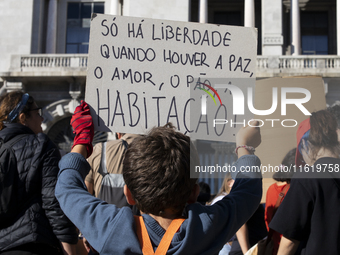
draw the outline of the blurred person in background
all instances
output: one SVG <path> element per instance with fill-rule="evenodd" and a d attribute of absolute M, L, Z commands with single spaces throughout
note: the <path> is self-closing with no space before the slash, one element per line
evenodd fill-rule
<path fill-rule="evenodd" d="M 290 186 L 290 182 L 292 177 L 294 173 L 295 161 L 296 147 L 287 153 L 282 161 L 280 167 L 280 171 L 274 173 L 273 178 L 276 182 L 269 187 L 267 191 L 266 197 L 265 212 L 265 222 L 269 233 L 268 235 L 272 238 L 274 246 L 273 249 L 273 255 L 277 254 L 278 249 L 282 235 L 274 230 L 269 229 L 269 224 L 274 216 L 279 206 L 288 192 Z"/>

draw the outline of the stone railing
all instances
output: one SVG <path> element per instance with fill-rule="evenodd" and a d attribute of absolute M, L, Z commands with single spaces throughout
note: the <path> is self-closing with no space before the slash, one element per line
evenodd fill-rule
<path fill-rule="evenodd" d="M 262 77 L 283 76 L 313 75 L 330 76 L 338 76 L 340 71 L 340 56 L 324 55 L 302 55 L 298 56 L 257 56 L 257 77 Z"/>
<path fill-rule="evenodd" d="M 14 74 L 19 72 L 23 74 L 32 75 L 40 75 L 44 76 L 55 75 L 71 75 L 69 74 L 85 76 L 87 67 L 88 59 L 88 54 L 31 54 L 29 55 L 13 55 L 11 61 L 10 72 Z"/>
<path fill-rule="evenodd" d="M 58 67 L 71 68 L 86 68 L 87 66 L 87 62 L 88 58 L 87 54 L 83 54 L 85 55 L 35 55 L 21 56 L 20 67 L 23 68 L 54 68 Z"/>
<path fill-rule="evenodd" d="M 302 55 L 298 56 L 258 56 L 256 64 L 257 71 L 256 73 L 257 77 L 291 76 L 321 75 L 322 76 L 329 77 L 338 76 L 340 72 L 340 56 L 324 55 Z M 12 56 L 11 67 L 10 72 L 20 72 L 32 74 L 36 72 L 39 75 L 49 75 L 51 72 L 57 74 L 58 72 L 66 75 L 70 72 L 74 74 L 85 75 L 88 61 L 88 54 L 32 54 L 30 55 L 18 55 Z"/>

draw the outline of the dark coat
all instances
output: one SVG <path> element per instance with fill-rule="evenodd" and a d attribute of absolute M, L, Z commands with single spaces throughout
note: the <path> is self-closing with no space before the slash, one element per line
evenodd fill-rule
<path fill-rule="evenodd" d="M 59 169 L 58 164 L 60 158 L 60 154 L 58 149 L 48 137 L 44 133 L 35 134 L 25 126 L 17 123 L 5 124 L 4 129 L 0 131 L 0 137 L 5 142 L 20 134 L 27 134 L 25 137 L 12 146 L 17 160 L 17 170 L 19 174 L 19 193 L 18 200 L 21 207 L 13 218 L 10 226 L 0 230 L 0 251 L 8 249 L 32 242 L 48 244 L 55 247 L 60 247 L 59 241 L 73 244 L 77 243 L 77 235 L 76 228 L 65 215 L 62 211 L 56 198 L 54 193 Z"/>

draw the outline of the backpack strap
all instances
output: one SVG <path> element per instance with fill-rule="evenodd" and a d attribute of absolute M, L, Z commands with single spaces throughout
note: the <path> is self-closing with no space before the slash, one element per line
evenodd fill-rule
<path fill-rule="evenodd" d="M 279 206 L 282 202 L 286 194 L 286 193 L 290 186 L 289 182 L 284 188 L 282 191 L 283 192 L 280 192 L 274 208 L 274 215 Z"/>
<path fill-rule="evenodd" d="M 103 175 L 106 175 L 108 173 L 106 165 L 106 142 L 104 142 L 102 143 L 101 160 L 100 165 L 98 171 L 100 173 Z"/>
<path fill-rule="evenodd" d="M 178 218 L 173 220 L 168 228 L 165 233 L 155 253 L 153 250 L 153 246 L 152 245 L 142 216 L 137 216 L 135 215 L 134 217 L 136 225 L 137 235 L 142 249 L 143 255 L 165 255 L 168 250 L 169 247 L 174 235 L 178 230 L 185 219 L 183 218 Z"/>
<path fill-rule="evenodd" d="M 290 186 L 289 182 L 279 194 L 278 198 L 274 207 L 273 212 L 272 218 L 273 218 L 278 208 L 282 202 L 285 196 L 287 191 L 290 187 Z M 271 239 L 273 235 L 274 231 L 271 229 L 269 229 L 267 240 L 267 242 L 268 244 Z"/>
<path fill-rule="evenodd" d="M 126 151 L 128 149 L 128 145 L 127 141 L 126 141 L 123 139 L 121 139 L 123 144 L 125 148 Z"/>
<path fill-rule="evenodd" d="M 100 173 L 104 176 L 104 175 L 108 174 L 107 166 L 106 161 L 106 148 L 107 142 L 103 142 L 102 145 L 101 158 L 101 162 L 98 171 Z M 127 150 L 128 146 L 128 144 L 125 140 L 121 139 L 122 141 L 123 147 L 124 145 L 124 150 Z"/>

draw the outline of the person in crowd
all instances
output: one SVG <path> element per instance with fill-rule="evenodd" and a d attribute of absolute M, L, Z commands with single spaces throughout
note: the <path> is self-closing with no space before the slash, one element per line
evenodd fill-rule
<path fill-rule="evenodd" d="M 331 112 L 334 116 L 337 122 L 338 129 L 339 127 L 340 129 L 340 105 L 334 105 L 332 106 L 327 108 L 327 110 Z"/>
<path fill-rule="evenodd" d="M 72 223 L 65 215 L 61 209 L 54 193 L 59 169 L 58 164 L 60 157 L 59 150 L 47 136 L 42 131 L 42 109 L 29 94 L 17 90 L 3 95 L 0 99 L 0 135 L 1 147 L 13 142 L 11 148 L 17 164 L 11 166 L 10 179 L 5 187 L 1 184 L 0 198 L 3 202 L 4 190 L 14 197 L 7 203 L 1 203 L 1 208 L 6 208 L 12 213 L 2 215 L 0 230 L 0 254 L 28 255 L 33 254 L 49 255 L 60 254 L 75 254 L 75 245 L 78 240 L 76 227 Z M 2 168 L 1 177 L 6 178 L 5 173 Z M 3 166 L 9 162 L 2 162 Z"/>
<path fill-rule="evenodd" d="M 280 204 L 276 204 L 282 202 L 288 191 L 290 186 L 290 182 L 293 175 L 295 171 L 295 160 L 296 148 L 289 151 L 285 156 L 281 163 L 280 167 L 280 171 L 273 174 L 273 178 L 276 182 L 269 187 L 266 194 L 265 215 L 265 221 L 267 228 L 267 230 L 272 232 L 271 236 L 274 245 L 272 254 L 276 255 L 278 250 L 279 245 L 282 235 L 274 230 L 269 230 L 269 224 L 273 217 L 276 212 L 277 208 Z M 281 198 L 278 203 L 279 196 Z"/>
<path fill-rule="evenodd" d="M 88 133 L 93 127 L 89 107 L 84 101 L 76 110 L 71 121 L 76 134 L 73 150 L 63 157 L 59 163 L 60 171 L 55 194 L 63 210 L 100 254 L 143 254 L 148 247 L 151 253 L 156 249 L 161 249 L 168 254 L 217 254 L 224 244 L 254 212 L 260 202 L 262 194 L 262 176 L 260 171 L 250 172 L 242 172 L 240 167 L 260 166 L 260 161 L 257 156 L 253 155 L 253 147 L 257 147 L 260 142 L 260 135 L 259 128 L 248 126 L 239 131 L 236 138 L 239 158 L 235 164 L 236 171 L 231 176 L 236 179 L 232 190 L 228 196 L 211 206 L 204 206 L 195 202 L 199 192 L 197 179 L 190 179 L 190 170 L 195 171 L 195 165 L 199 165 L 198 153 L 191 146 L 190 138 L 180 132 L 176 132 L 170 123 L 162 127 L 154 128 L 146 135 L 135 139 L 128 148 L 123 163 L 123 176 L 125 181 L 124 192 L 130 204 L 136 204 L 143 216 L 135 217 L 129 207 L 118 208 L 114 205 L 108 204 L 90 195 L 84 183 L 84 179 L 90 169 L 89 163 L 85 160 L 92 153 L 91 144 L 93 137 Z M 186 218 L 181 217 L 185 208 Z M 85 139 L 77 139 L 78 136 Z M 253 126 L 258 123 L 252 122 Z"/>
<path fill-rule="evenodd" d="M 260 203 L 255 212 L 254 212 L 246 223 L 242 225 L 240 229 L 236 233 L 236 234 L 232 239 L 232 243 L 230 248 L 229 255 L 240 255 L 244 254 L 254 245 L 267 236 L 268 233 L 266 227 L 264 220 L 264 211 L 265 213 L 264 206 Z"/>
<path fill-rule="evenodd" d="M 339 155 L 340 151 L 337 133 L 337 123 L 334 116 L 328 110 L 322 110 L 317 112 L 313 112 L 309 118 L 300 123 L 297 133 L 297 138 L 296 163 L 297 171 L 291 181 L 290 189 L 269 225 L 270 228 L 282 234 L 283 236 L 280 243 L 278 254 L 306 254 L 310 255 L 317 254 L 340 254 L 340 248 L 339 244 L 340 236 L 340 185 L 339 172 L 340 162 Z"/>
<path fill-rule="evenodd" d="M 340 143 L 340 105 L 334 105 L 332 106 L 327 108 L 327 110 L 331 112 L 334 116 L 336 120 L 337 124 L 337 129 L 338 139 Z"/>
<path fill-rule="evenodd" d="M 223 182 L 219 191 L 216 195 L 212 200 L 210 204 L 214 204 L 218 201 L 219 201 L 224 198 L 224 197 L 230 193 L 231 187 L 232 187 L 234 183 L 234 179 L 231 177 L 231 173 L 229 172 L 227 172 L 224 178 Z"/>
<path fill-rule="evenodd" d="M 200 190 L 199 194 L 197 198 L 197 202 L 202 203 L 200 204 L 205 205 L 210 202 L 211 196 L 211 190 L 210 185 L 203 181 L 198 183 L 199 185 Z"/>
<path fill-rule="evenodd" d="M 139 212 L 136 206 L 132 206 L 128 204 L 124 194 L 124 186 L 125 184 L 122 173 L 122 166 L 125 153 L 129 145 L 139 135 L 122 133 L 116 132 L 116 140 L 96 144 L 93 149 L 93 152 L 87 160 L 91 168 L 90 173 L 86 176 L 85 181 L 86 186 L 90 194 L 94 195 L 98 198 L 110 204 L 114 204 L 118 207 L 128 206 L 132 208 L 134 214 L 138 215 Z M 95 252 L 85 237 L 83 237 L 84 245 L 89 254 L 97 254 Z"/>
<path fill-rule="evenodd" d="M 236 233 L 223 247 L 223 248 L 219 253 L 219 255 L 238 254 L 242 254 L 246 253 L 252 245 L 256 244 L 256 243 L 267 235 L 267 233 L 264 221 L 264 208 L 262 204 L 260 204 L 253 215 L 250 218 Z M 225 196 L 229 194 L 233 187 L 234 181 L 231 177 L 231 173 L 227 173 L 225 177 L 220 190 L 216 197 L 213 200 L 211 204 L 213 204 L 220 200 Z"/>
<path fill-rule="evenodd" d="M 125 184 L 122 173 L 124 155 L 129 145 L 139 135 L 120 133 L 116 133 L 116 140 L 96 144 L 93 149 L 93 153 L 87 160 L 92 168 L 85 179 L 85 183 L 89 192 L 102 200 L 106 201 L 107 203 L 114 204 L 120 208 L 124 206 L 129 206 L 126 200 L 123 190 Z M 136 213 L 139 211 L 134 208 Z"/>
<path fill-rule="evenodd" d="M 210 204 L 212 205 L 221 200 L 227 195 L 230 193 L 231 188 L 234 183 L 234 179 L 232 179 L 231 174 L 230 172 L 227 172 L 224 178 L 223 182 L 219 191 L 216 195 L 212 200 Z M 232 238 L 226 242 L 221 250 L 220 249 L 219 255 L 228 255 L 231 248 L 232 240 L 235 238 Z"/>

